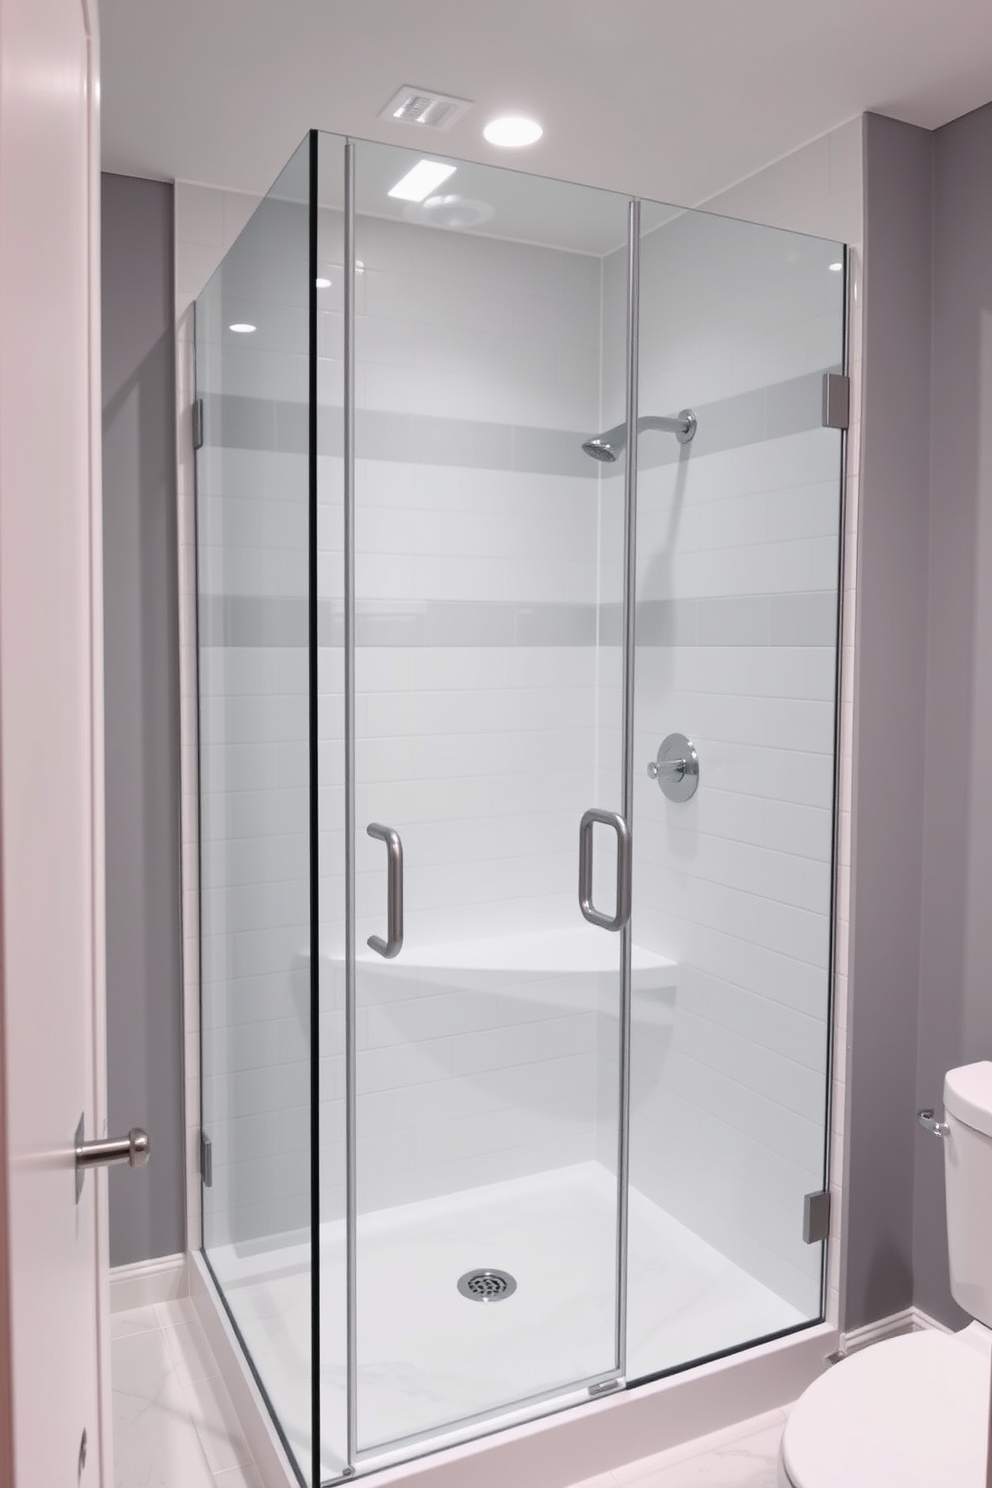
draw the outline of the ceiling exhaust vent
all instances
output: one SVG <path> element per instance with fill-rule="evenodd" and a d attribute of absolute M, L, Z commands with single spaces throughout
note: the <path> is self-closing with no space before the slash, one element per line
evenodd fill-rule
<path fill-rule="evenodd" d="M 380 112 L 379 117 L 405 123 L 420 125 L 446 132 L 472 106 L 470 101 L 406 85 L 394 96 Z"/>

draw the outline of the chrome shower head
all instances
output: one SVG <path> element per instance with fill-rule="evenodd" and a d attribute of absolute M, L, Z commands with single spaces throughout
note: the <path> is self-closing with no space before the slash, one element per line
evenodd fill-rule
<path fill-rule="evenodd" d="M 617 455 L 616 451 L 600 437 L 586 441 L 582 446 L 583 452 L 600 462 L 611 463 L 616 461 Z"/>
<path fill-rule="evenodd" d="M 582 446 L 582 451 L 596 460 L 606 463 L 614 463 L 626 445 L 626 424 L 620 424 L 588 440 Z"/>
<path fill-rule="evenodd" d="M 698 421 L 691 409 L 683 409 L 677 417 L 641 416 L 637 422 L 638 433 L 651 429 L 673 433 L 681 445 L 693 441 Z M 622 423 L 584 442 L 582 446 L 583 452 L 601 462 L 614 463 L 626 445 L 626 424 Z"/>

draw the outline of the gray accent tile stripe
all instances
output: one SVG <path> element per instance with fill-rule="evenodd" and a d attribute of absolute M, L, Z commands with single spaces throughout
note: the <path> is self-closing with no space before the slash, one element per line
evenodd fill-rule
<path fill-rule="evenodd" d="M 838 597 L 835 590 L 798 593 L 673 600 L 639 601 L 636 608 L 636 644 L 651 647 L 686 646 L 835 646 L 838 622 Z M 621 608 L 619 604 L 603 605 L 601 613 L 600 644 L 620 645 Z"/>
<path fill-rule="evenodd" d="M 428 464 L 595 478 L 598 466 L 582 453 L 581 445 L 590 433 L 361 409 L 356 410 L 356 458 L 416 464 Z M 307 449 L 307 418 L 304 404 L 224 394 L 204 395 L 204 434 L 206 447 L 305 453 Z M 318 415 L 318 445 L 321 454 L 334 458 L 342 455 L 342 409 L 322 406 Z"/>
<path fill-rule="evenodd" d="M 621 615 L 620 604 L 530 604 L 477 601 L 370 601 L 359 602 L 356 620 L 356 644 L 365 647 L 619 646 Z M 802 593 L 638 602 L 636 615 L 637 643 L 643 646 L 833 646 L 836 642 L 838 601 L 834 590 Z M 305 647 L 307 643 L 307 606 L 303 597 L 200 596 L 199 633 L 200 645 L 227 647 Z M 318 607 L 320 645 L 339 648 L 343 643 L 343 619 L 340 601 L 321 600 Z"/>
<path fill-rule="evenodd" d="M 697 422 L 697 433 L 689 446 L 680 446 L 677 441 L 664 435 L 643 435 L 639 442 L 639 468 L 643 470 L 733 449 L 822 427 L 822 380 L 825 371 L 839 372 L 843 368 L 836 366 L 707 404 L 694 406 Z M 661 411 L 641 408 L 642 413 Z"/>
<path fill-rule="evenodd" d="M 356 409 L 357 458 L 593 478 L 622 473 L 622 461 L 609 468 L 582 454 L 581 444 L 597 430 L 572 431 Z M 648 469 L 822 427 L 822 371 L 694 407 L 699 426 L 692 444 L 681 447 L 671 435 L 648 434 L 639 441 L 639 466 Z M 224 394 L 205 394 L 204 399 L 204 434 L 207 447 L 303 453 L 307 450 L 307 416 L 304 404 Z M 332 457 L 342 455 L 341 409 L 326 406 L 319 410 L 318 435 L 320 453 Z M 672 414 L 679 410 L 642 410 Z"/>

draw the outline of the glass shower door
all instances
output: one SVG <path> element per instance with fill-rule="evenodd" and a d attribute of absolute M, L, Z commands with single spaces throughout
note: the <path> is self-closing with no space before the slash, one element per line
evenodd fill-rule
<path fill-rule="evenodd" d="M 602 253 L 626 241 L 628 206 L 623 198 L 474 165 L 429 161 L 437 185 L 423 187 L 424 161 L 407 151 L 360 143 L 356 148 L 355 790 L 357 1078 L 355 1308 L 356 1338 L 355 1455 L 378 1453 L 503 1413 L 606 1386 L 619 1375 L 618 1189 L 621 936 L 582 918 L 577 893 L 580 821 L 589 807 L 621 811 L 619 628 L 610 623 L 622 592 L 623 464 L 608 469 L 582 452 L 582 442 L 624 409 L 601 404 Z M 616 832 L 596 824 L 593 900 L 605 920 L 616 915 Z M 597 556 L 605 544 L 615 557 L 605 580 Z M 625 337 L 622 302 L 614 339 Z"/>

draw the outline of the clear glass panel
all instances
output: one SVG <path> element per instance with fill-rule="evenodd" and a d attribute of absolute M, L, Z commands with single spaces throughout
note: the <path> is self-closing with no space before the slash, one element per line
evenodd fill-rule
<path fill-rule="evenodd" d="M 324 1479 L 339 1477 L 347 1465 L 347 1274 L 346 1259 L 347 1168 L 345 970 L 346 930 L 345 778 L 344 487 L 344 253 L 345 141 L 333 136 L 319 134 L 316 211 L 316 417 L 318 656 L 318 765 L 320 990 L 319 995 L 319 1103 L 321 1475 Z"/>
<path fill-rule="evenodd" d="M 204 443 L 197 456 L 197 513 L 201 922 L 202 1116 L 212 1155 L 212 1185 L 203 1189 L 204 1251 L 276 1419 L 306 1483 L 311 1481 L 311 1088 L 310 903 L 309 468 L 307 438 L 309 315 L 309 165 L 304 143 L 254 214 L 196 304 L 197 385 L 204 407 Z"/>
<path fill-rule="evenodd" d="M 358 361 L 356 563 L 358 1026 L 358 1449 L 368 1451 L 611 1376 L 617 1371 L 617 1088 L 620 937 L 583 921 L 576 895 L 579 821 L 587 807 L 620 807 L 619 755 L 598 752 L 601 709 L 615 706 L 617 635 L 613 612 L 621 584 L 622 482 L 580 448 L 614 412 L 602 397 L 603 255 L 627 240 L 625 198 L 464 163 L 418 202 L 389 195 L 421 157 L 400 149 L 360 144 L 357 148 Z M 371 822 L 398 832 L 405 857 L 405 931 L 401 953 L 387 960 L 366 945 L 387 933 L 386 845 L 366 833 Z M 597 841 L 599 907 L 612 911 L 611 833 Z M 483 1277 L 463 1296 L 458 1280 L 494 1270 L 511 1274 L 517 1290 L 497 1301 L 474 1300 L 502 1281 Z M 604 578 L 596 555 L 606 545 L 618 567 Z"/>
<path fill-rule="evenodd" d="M 841 434 L 821 427 L 821 375 L 842 366 L 844 313 L 843 250 L 833 243 L 703 214 L 645 207 L 641 242 L 639 416 L 672 415 L 689 406 L 699 418 L 695 439 L 682 446 L 669 434 L 646 430 L 639 438 L 633 941 L 675 961 L 663 982 L 633 980 L 628 1379 L 664 1370 L 803 1323 L 820 1315 L 823 1246 L 803 1244 L 803 1196 L 823 1187 L 828 1036 Z M 689 800 L 670 800 L 646 773 L 665 737 L 687 735 L 699 753 L 699 791 Z"/>

